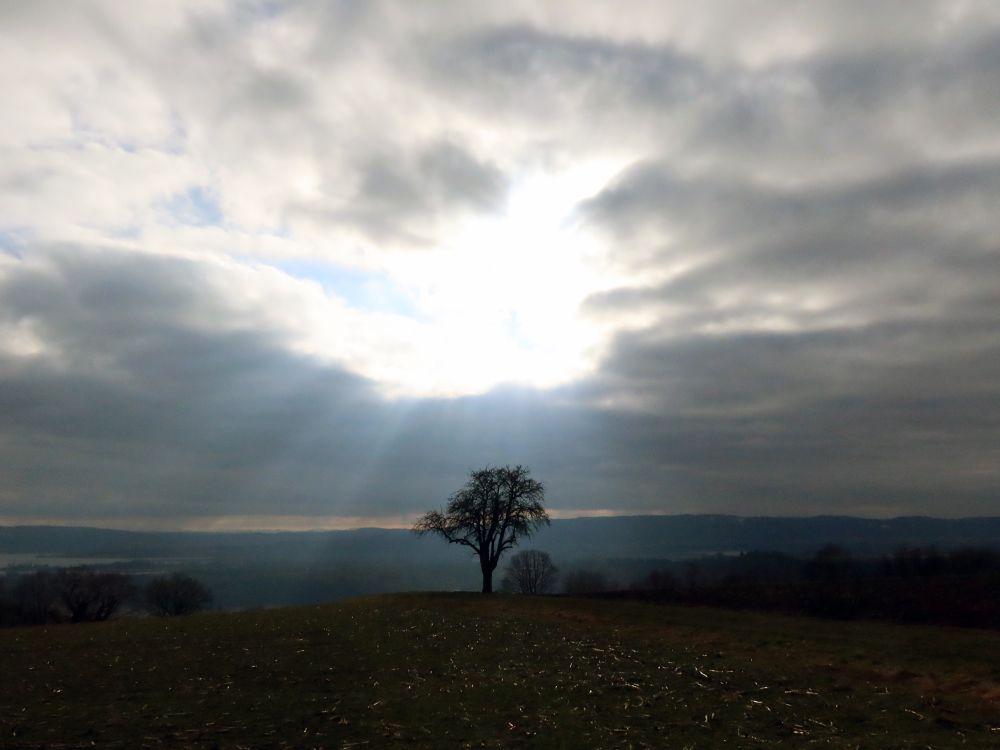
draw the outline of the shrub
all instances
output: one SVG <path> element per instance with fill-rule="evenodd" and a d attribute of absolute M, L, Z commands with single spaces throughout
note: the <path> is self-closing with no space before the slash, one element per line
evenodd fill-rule
<path fill-rule="evenodd" d="M 57 605 L 64 607 L 71 623 L 106 621 L 114 615 L 135 596 L 135 587 L 131 577 L 125 574 L 112 572 L 96 572 L 79 569 L 65 569 L 56 573 L 52 580 Z"/>
<path fill-rule="evenodd" d="M 17 623 L 25 625 L 36 625 L 43 624 L 57 619 L 56 606 L 56 592 L 53 574 L 45 569 L 36 572 L 20 576 L 12 588 L 11 597 L 13 612 L 13 618 Z"/>
<path fill-rule="evenodd" d="M 159 577 L 151 581 L 144 590 L 145 604 L 151 613 L 158 616 L 178 616 L 189 615 L 207 608 L 211 604 L 213 597 L 209 589 L 197 580 L 183 573 L 174 573 L 168 576 Z"/>
<path fill-rule="evenodd" d="M 503 590 L 526 594 L 542 594 L 550 592 L 554 589 L 558 574 L 558 570 L 547 553 L 536 550 L 523 550 L 512 557 L 507 568 L 502 584 Z"/>

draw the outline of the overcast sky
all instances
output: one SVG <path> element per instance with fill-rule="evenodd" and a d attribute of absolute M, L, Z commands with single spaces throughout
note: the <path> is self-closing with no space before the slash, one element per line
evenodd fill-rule
<path fill-rule="evenodd" d="M 1000 509 L 1000 4 L 992 0 L 618 2 L 60 2 L 0 0 L 0 522 L 55 522 L 147 528 L 306 528 L 399 523 L 444 501 L 472 469 L 487 464 L 526 463 L 546 486 L 549 507 L 560 514 L 725 512 L 738 514 L 995 515 Z"/>

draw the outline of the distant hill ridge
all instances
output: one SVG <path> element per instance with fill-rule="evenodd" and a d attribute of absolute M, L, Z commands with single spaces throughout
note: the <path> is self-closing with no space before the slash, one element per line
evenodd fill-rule
<path fill-rule="evenodd" d="M 655 558 L 672 559 L 755 550 L 772 550 L 807 556 L 826 543 L 839 544 L 859 556 L 884 554 L 903 544 L 940 547 L 985 546 L 1000 548 L 1000 517 L 945 519 L 919 516 L 877 519 L 842 516 L 783 517 L 713 515 L 656 515 L 570 518 L 555 520 L 524 545 L 547 550 L 562 560 L 594 558 Z M 433 538 L 420 538 L 403 529 L 371 528 L 341 531 L 271 532 L 157 532 L 57 526 L 0 526 L 0 554 L 33 554 L 71 557 L 196 558 L 219 560 L 344 561 L 363 562 L 371 559 L 383 563 L 399 560 L 454 561 L 460 551 Z"/>

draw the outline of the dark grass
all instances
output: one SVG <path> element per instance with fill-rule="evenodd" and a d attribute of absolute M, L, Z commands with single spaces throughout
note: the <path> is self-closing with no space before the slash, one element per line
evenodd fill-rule
<path fill-rule="evenodd" d="M 772 615 L 610 601 L 451 594 L 377 596 L 326 606 L 198 616 L 173 620 L 134 619 L 110 623 L 0 631 L 0 748 L 152 747 L 237 748 L 448 747 L 824 747 L 903 748 L 1000 747 L 1000 634 L 993 632 L 866 623 L 840 623 Z"/>

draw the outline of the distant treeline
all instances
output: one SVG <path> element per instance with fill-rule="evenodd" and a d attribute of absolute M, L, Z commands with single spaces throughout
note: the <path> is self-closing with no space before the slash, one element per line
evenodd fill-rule
<path fill-rule="evenodd" d="M 13 577 L 0 577 L 0 626 L 15 626 L 66 623 L 98 622 L 110 619 L 124 611 L 145 612 L 160 616 L 188 615 L 201 610 L 212 604 L 212 594 L 202 583 L 184 573 L 156 576 L 140 587 L 132 576 L 121 572 L 98 571 L 81 568 L 41 570 Z"/>
<path fill-rule="evenodd" d="M 653 570 L 624 589 L 612 591 L 599 575 L 589 588 L 567 585 L 568 593 L 599 593 L 664 602 L 766 610 L 844 619 L 871 618 L 902 622 L 1000 628 L 1000 553 L 988 548 L 968 548 L 942 552 L 933 548 L 901 547 L 893 553 L 874 559 L 856 559 L 840 546 L 827 545 L 806 561 L 775 552 L 752 552 L 730 557 L 716 557 L 674 564 Z"/>

